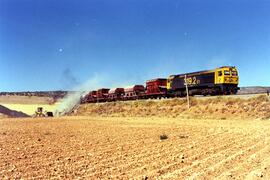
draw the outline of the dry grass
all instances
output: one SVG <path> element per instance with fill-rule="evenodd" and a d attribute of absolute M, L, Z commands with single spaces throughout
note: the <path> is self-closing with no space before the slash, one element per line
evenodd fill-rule
<path fill-rule="evenodd" d="M 252 118 L 265 119 L 269 118 L 270 114 L 270 102 L 267 96 L 262 95 L 260 96 L 254 97 L 246 99 L 228 97 L 224 97 L 202 98 L 191 97 L 190 101 L 191 107 L 188 111 L 187 106 L 187 102 L 185 98 L 180 99 L 178 98 L 167 100 L 154 101 L 152 100 L 142 100 L 121 102 L 117 102 L 94 104 L 84 104 L 80 107 L 75 115 L 98 116 L 121 117 L 176 117 L 199 118 L 219 118 L 224 120 L 227 119 L 233 119 Z"/>
<path fill-rule="evenodd" d="M 53 98 L 49 97 L 45 97 L 31 96 L 15 96 L 17 95 L 11 96 L 8 95 L 4 96 L 0 96 L 0 104 L 4 103 L 7 104 L 38 104 L 49 104 L 53 102 L 54 102 Z"/>
<path fill-rule="evenodd" d="M 160 134 L 160 140 L 164 140 L 168 139 L 168 136 L 166 134 L 162 134 L 161 136 Z"/>

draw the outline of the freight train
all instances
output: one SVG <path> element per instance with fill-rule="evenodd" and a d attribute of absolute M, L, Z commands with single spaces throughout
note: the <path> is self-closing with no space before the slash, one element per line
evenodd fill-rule
<path fill-rule="evenodd" d="M 163 98 L 182 97 L 187 95 L 187 91 L 190 96 L 197 95 L 221 95 L 236 94 L 239 88 L 238 87 L 239 78 L 237 69 L 233 66 L 223 66 L 215 69 L 182 74 L 174 75 L 169 76 L 168 79 L 164 78 L 158 78 L 146 81 L 146 86 L 140 85 L 134 85 L 130 87 L 109 89 L 110 88 L 102 88 L 95 91 L 91 91 L 87 94 L 81 98 L 81 103 L 109 102 L 113 101 L 142 99 Z M 188 91 L 185 90 L 188 88 Z"/>

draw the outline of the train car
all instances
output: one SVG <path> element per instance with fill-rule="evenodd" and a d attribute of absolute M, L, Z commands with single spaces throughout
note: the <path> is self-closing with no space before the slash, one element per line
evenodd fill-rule
<path fill-rule="evenodd" d="M 81 103 L 89 103 L 96 102 L 96 99 L 97 91 L 90 91 L 90 92 L 81 98 Z"/>
<path fill-rule="evenodd" d="M 108 100 L 111 101 L 121 100 L 125 93 L 124 90 L 124 88 L 113 88 L 115 89 L 110 89 L 108 93 Z"/>
<path fill-rule="evenodd" d="M 106 88 L 102 88 L 97 90 L 97 93 L 96 97 L 97 97 L 96 101 L 99 102 L 106 102 L 108 99 L 108 93 L 110 89 Z"/>
<path fill-rule="evenodd" d="M 211 70 L 189 73 L 176 75 L 172 75 L 168 78 L 167 82 L 167 86 L 168 94 L 175 96 L 182 96 L 186 95 L 186 82 L 188 87 L 189 93 L 191 95 L 213 95 L 232 94 L 236 94 L 238 90 L 238 84 L 239 80 L 238 73 L 236 67 L 232 66 L 225 66 Z"/>
<path fill-rule="evenodd" d="M 153 79 L 146 81 L 146 86 L 145 97 L 148 98 L 157 98 L 166 97 L 167 95 L 167 79 L 163 78 L 156 78 L 158 79 Z"/>
<path fill-rule="evenodd" d="M 126 100 L 139 99 L 141 95 L 144 95 L 145 91 L 145 89 L 143 85 L 133 85 L 135 86 L 128 87 L 124 89 L 124 93 L 123 100 Z"/>

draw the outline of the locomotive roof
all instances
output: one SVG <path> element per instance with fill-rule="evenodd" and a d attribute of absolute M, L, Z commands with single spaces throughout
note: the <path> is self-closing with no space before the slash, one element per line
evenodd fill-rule
<path fill-rule="evenodd" d="M 174 75 L 169 76 L 171 77 L 172 76 L 182 76 L 186 75 L 201 74 L 206 73 L 213 72 L 217 69 L 224 68 L 235 68 L 235 66 L 221 66 L 221 67 L 210 70 L 196 71 L 197 72 L 186 73 Z"/>
<path fill-rule="evenodd" d="M 101 88 L 96 91 L 103 91 L 103 90 L 107 91 L 111 90 L 108 88 Z"/>
<path fill-rule="evenodd" d="M 145 81 L 147 82 L 151 82 L 159 80 L 168 80 L 165 78 L 155 78 L 157 79 L 152 79 Z"/>
<path fill-rule="evenodd" d="M 216 69 L 223 68 L 235 68 L 235 66 L 223 66 Z"/>

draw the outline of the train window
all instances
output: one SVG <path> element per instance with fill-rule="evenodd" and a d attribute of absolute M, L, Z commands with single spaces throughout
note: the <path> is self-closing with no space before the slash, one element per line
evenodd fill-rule
<path fill-rule="evenodd" d="M 222 76 L 222 71 L 218 71 L 218 76 Z"/>
<path fill-rule="evenodd" d="M 238 74 L 237 71 L 232 71 L 232 75 L 235 76 L 239 75 Z"/>
<path fill-rule="evenodd" d="M 230 75 L 230 71 L 226 70 L 224 71 L 224 75 Z"/>

